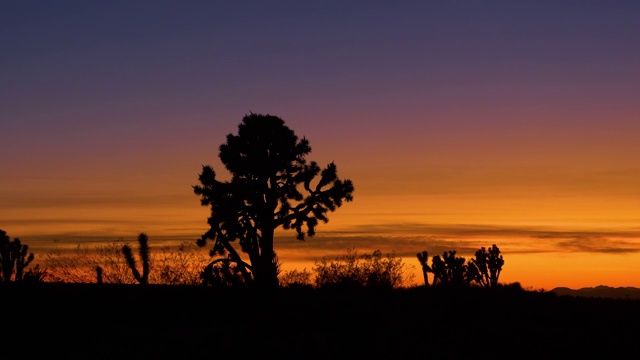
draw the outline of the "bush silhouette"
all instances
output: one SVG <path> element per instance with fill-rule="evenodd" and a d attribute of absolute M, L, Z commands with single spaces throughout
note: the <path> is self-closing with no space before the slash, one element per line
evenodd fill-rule
<path fill-rule="evenodd" d="M 137 282 L 122 252 L 122 248 L 126 243 L 122 239 L 104 244 L 89 246 L 85 244 L 79 245 L 69 253 L 55 247 L 44 254 L 44 262 L 47 267 L 47 280 L 53 282 L 76 283 L 92 283 L 99 282 L 113 284 L 132 284 Z M 206 252 L 191 241 L 173 245 L 167 245 L 153 248 L 149 255 L 149 283 L 173 285 L 201 285 L 201 273 L 210 260 Z"/>
<path fill-rule="evenodd" d="M 315 286 L 319 288 L 328 287 L 356 287 L 379 288 L 398 288 L 408 283 L 411 279 L 411 275 L 406 269 L 402 259 L 392 254 L 388 254 L 384 256 L 380 250 L 376 250 L 371 254 L 358 255 L 355 249 L 349 248 L 346 255 L 341 255 L 331 260 L 326 258 L 316 261 L 313 271 L 315 275 Z"/>
<path fill-rule="evenodd" d="M 279 277 L 280 287 L 313 287 L 313 282 L 312 280 L 313 274 L 305 268 L 302 270 L 295 269 L 285 272 Z"/>
<path fill-rule="evenodd" d="M 328 222 L 327 213 L 334 211 L 346 201 L 352 201 L 354 188 L 351 181 L 338 178 L 336 164 L 330 163 L 323 170 L 313 161 L 307 164 L 306 155 L 312 151 L 306 138 L 300 139 L 278 116 L 255 114 L 251 113 L 243 118 L 238 127 L 238 135 L 228 134 L 226 142 L 219 147 L 219 158 L 232 176 L 231 181 L 219 181 L 213 168 L 204 165 L 199 177 L 200 184 L 193 187 L 195 194 L 200 196 L 202 205 L 211 207 L 211 215 L 208 219 L 209 229 L 197 243 L 204 247 L 209 239 L 214 241 L 210 256 L 224 256 L 234 263 L 249 284 L 253 282 L 259 287 L 274 288 L 278 286 L 277 258 L 274 248 L 274 233 L 277 228 L 296 229 L 298 240 L 304 240 L 305 236 L 313 236 L 318 222 Z M 248 263 L 243 260 L 231 243 L 237 240 L 243 253 L 248 253 Z"/>
<path fill-rule="evenodd" d="M 245 288 L 249 286 L 242 272 L 239 268 L 237 264 L 227 259 L 217 259 L 206 266 L 201 273 L 200 277 L 203 285 L 208 286 L 230 288 Z"/>

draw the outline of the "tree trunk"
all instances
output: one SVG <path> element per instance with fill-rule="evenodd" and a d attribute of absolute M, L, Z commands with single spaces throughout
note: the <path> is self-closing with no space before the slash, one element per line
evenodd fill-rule
<path fill-rule="evenodd" d="M 278 279 L 277 263 L 275 262 L 274 239 L 274 228 L 269 224 L 265 224 L 262 230 L 262 236 L 260 242 L 260 253 L 258 266 L 254 274 L 254 278 L 258 287 L 268 289 L 277 288 L 279 284 Z"/>

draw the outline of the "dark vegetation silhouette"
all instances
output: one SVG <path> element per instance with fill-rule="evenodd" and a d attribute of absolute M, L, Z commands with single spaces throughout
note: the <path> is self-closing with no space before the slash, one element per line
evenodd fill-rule
<path fill-rule="evenodd" d="M 423 251 L 416 254 L 416 255 L 421 266 L 422 273 L 425 287 L 426 286 L 430 286 L 428 275 L 429 274 L 427 273 L 431 271 L 431 267 L 428 264 L 428 251 L 424 250 Z"/>
<path fill-rule="evenodd" d="M 232 262 L 218 262 L 217 282 L 205 283 L 168 282 L 151 284 L 155 258 L 159 282 L 163 273 L 177 274 L 181 271 L 164 272 L 163 251 L 150 253 L 148 243 L 138 241 L 148 254 L 148 273 L 149 285 L 134 286 L 133 266 L 127 265 L 120 245 L 108 245 L 99 256 L 85 264 L 106 263 L 105 274 L 114 270 L 108 261 L 114 260 L 132 281 L 117 283 L 38 282 L 36 287 L 25 281 L 0 284 L 0 293 L 7 302 L 6 315 L 0 328 L 0 336 L 6 344 L 29 344 L 28 358 L 102 359 L 133 358 L 175 359 L 180 358 L 232 357 L 251 352 L 265 359 L 330 359 L 451 358 L 533 359 L 553 357 L 607 358 L 635 350 L 640 329 L 640 300 L 591 298 L 558 295 L 552 292 L 524 290 L 519 283 L 500 284 L 498 280 L 504 261 L 497 246 L 479 249 L 467 263 L 452 250 L 433 257 L 428 265 L 426 250 L 416 255 L 426 270 L 436 270 L 434 286 L 399 286 L 405 269 L 401 259 L 392 254 L 383 256 L 379 249 L 370 254 L 358 254 L 355 249 L 347 249 L 347 254 L 318 260 L 312 270 L 282 272 L 279 289 L 266 298 L 246 284 L 240 271 L 224 267 L 237 265 Z M 25 245 L 11 240 L 3 230 L 1 244 L 3 260 L 6 249 L 13 248 L 25 269 L 36 261 Z M 25 347 L 5 346 L 1 353 L 4 358 L 25 358 Z M 177 260 L 198 254 L 179 247 L 170 251 L 181 254 Z M 87 267 L 88 276 L 103 276 L 102 267 Z M 190 270 L 201 275 L 207 264 Z M 17 311 L 20 319 L 11 318 L 12 311 Z"/>
<path fill-rule="evenodd" d="M 472 276 L 470 276 L 469 268 L 465 264 L 465 258 L 456 256 L 456 250 L 444 251 L 442 258 L 439 255 L 433 256 L 431 268 L 434 275 L 433 284 L 435 286 L 466 286 L 470 285 Z"/>
<path fill-rule="evenodd" d="M 21 243 L 19 237 L 12 240 L 4 230 L 0 230 L 0 282 L 42 282 L 46 274 L 46 270 L 40 269 L 38 265 L 32 268 L 27 270 L 27 267 L 31 264 L 35 257 L 33 253 L 28 252 L 29 246 Z"/>
<path fill-rule="evenodd" d="M 122 248 L 126 243 L 123 241 L 112 241 L 112 242 L 90 246 L 86 244 L 78 244 L 73 250 L 66 250 L 55 247 L 44 254 L 43 259 L 45 265 L 48 270 L 48 281 L 52 282 L 79 283 L 90 283 L 97 282 L 107 284 L 132 284 L 136 282 L 122 252 Z"/>
<path fill-rule="evenodd" d="M 305 268 L 301 269 L 293 269 L 288 271 L 284 271 L 279 277 L 279 286 L 283 288 L 312 288 L 314 283 L 313 277 L 313 273 Z"/>
<path fill-rule="evenodd" d="M 140 233 L 138 237 L 139 251 L 140 261 L 142 265 L 142 274 L 137 268 L 136 261 L 133 255 L 133 251 L 129 245 L 124 245 L 122 248 L 122 252 L 128 265 L 132 272 L 133 277 L 142 285 L 148 284 L 149 280 L 150 264 L 149 266 L 150 258 L 149 254 L 150 250 L 148 242 L 149 241 L 148 236 L 144 233 Z"/>
<path fill-rule="evenodd" d="M 103 271 L 102 267 L 98 266 L 95 267 L 96 273 L 96 278 L 97 284 L 103 284 Z"/>
<path fill-rule="evenodd" d="M 223 288 L 227 287 L 234 288 L 247 288 L 250 284 L 249 280 L 245 277 L 241 269 L 235 262 L 229 261 L 226 259 L 216 259 L 207 265 L 201 273 L 202 285 Z"/>
<path fill-rule="evenodd" d="M 430 258 L 426 250 L 416 254 L 422 269 L 425 286 L 408 286 L 411 275 L 401 258 L 376 250 L 369 254 L 359 254 L 351 247 L 345 255 L 318 260 L 312 269 L 284 271 L 274 249 L 274 229 L 295 229 L 300 240 L 315 234 L 315 227 L 344 202 L 353 200 L 352 181 L 339 179 L 334 163 L 321 170 L 315 162 L 307 163 L 305 157 L 311 150 L 305 138 L 300 140 L 277 116 L 250 114 L 240 123 L 238 135 L 227 135 L 227 142 L 220 146 L 220 157 L 232 176 L 231 181 L 218 181 L 212 168 L 204 165 L 200 178 L 201 185 L 192 187 L 204 206 L 211 206 L 210 230 L 197 241 L 175 247 L 155 247 L 152 254 L 146 233 L 138 234 L 140 271 L 131 246 L 118 242 L 97 246 L 93 252 L 79 245 L 71 255 L 55 249 L 44 256 L 46 270 L 40 269 L 28 246 L 0 231 L 0 295 L 6 301 L 0 334 L 5 346 L 0 353 L 4 359 L 32 358 L 97 359 L 143 358 L 166 359 L 257 356 L 266 359 L 378 359 L 449 358 L 534 359 L 560 357 L 581 358 L 609 358 L 637 351 L 637 335 L 640 331 L 640 300 L 560 296 L 553 292 L 522 289 L 519 283 L 505 284 L 498 282 L 505 262 L 498 247 L 480 248 L 469 261 L 452 250 Z M 244 262 L 232 245 L 237 240 L 250 262 Z M 209 256 L 202 256 L 201 251 L 209 239 L 214 243 Z M 266 297 L 263 288 L 275 290 Z"/>
<path fill-rule="evenodd" d="M 399 288 L 408 284 L 412 279 L 411 274 L 407 269 L 401 258 L 391 254 L 383 255 L 380 250 L 374 250 L 372 254 L 358 254 L 355 248 L 348 248 L 346 255 L 340 255 L 333 259 L 329 259 L 325 257 L 315 263 L 313 270 L 315 274 L 315 286 L 319 288 L 333 287 L 342 288 L 356 288 L 363 287 L 367 288 L 388 289 Z"/>
<path fill-rule="evenodd" d="M 313 236 L 318 222 L 328 222 L 327 213 L 334 211 L 346 201 L 352 201 L 354 188 L 351 180 L 338 178 L 336 165 L 332 162 L 322 170 L 315 161 L 307 162 L 306 157 L 312 150 L 306 137 L 301 139 L 277 116 L 250 113 L 243 118 L 238 127 L 238 135 L 228 134 L 226 142 L 219 147 L 219 158 L 232 176 L 231 181 L 219 181 L 213 168 L 204 165 L 199 176 L 200 185 L 193 186 L 195 194 L 200 196 L 202 205 L 211 207 L 211 215 L 208 219 L 209 229 L 197 243 L 204 247 L 208 240 L 214 241 L 210 255 L 227 256 L 217 261 L 231 263 L 242 274 L 247 284 L 253 284 L 261 288 L 274 288 L 278 286 L 278 270 L 277 257 L 274 247 L 274 233 L 277 228 L 296 229 L 298 240 L 304 240 L 306 236 Z M 248 255 L 249 263 L 245 262 L 231 243 L 238 240 L 241 250 Z"/>
<path fill-rule="evenodd" d="M 129 244 L 123 240 L 117 240 L 111 242 L 89 246 L 85 244 L 80 244 L 73 249 L 65 250 L 55 248 L 48 251 L 41 257 L 47 269 L 47 282 L 82 283 L 127 284 L 138 283 L 122 252 L 123 246 Z M 198 285 L 202 283 L 201 274 L 206 265 L 211 261 L 205 251 L 192 241 L 187 241 L 174 246 L 165 245 L 153 247 L 153 251 L 149 253 L 149 271 L 148 280 L 149 284 L 174 285 Z"/>
<path fill-rule="evenodd" d="M 265 359 L 467 359 L 616 358 L 619 353 L 630 353 L 637 348 L 637 335 L 640 331 L 640 301 L 567 297 L 541 291 L 526 291 L 516 284 L 487 287 L 431 287 L 421 286 L 381 291 L 375 287 L 282 287 L 268 296 L 251 288 L 222 288 L 206 286 L 63 283 L 44 282 L 35 286 L 0 286 L 0 294 L 8 302 L 0 334 L 5 344 L 26 344 L 28 351 L 22 346 L 5 346 L 2 351 L 3 358 L 126 359 L 169 359 L 221 357 L 243 358 L 256 356 Z M 19 321 L 12 321 L 11 315 L 19 315 Z"/>
<path fill-rule="evenodd" d="M 479 285 L 486 287 L 493 287 L 498 285 L 500 273 L 505 262 L 498 247 L 494 244 L 487 250 L 484 246 L 475 252 L 475 257 L 471 259 L 471 263 L 467 266 L 473 267 L 474 279 Z"/>
<path fill-rule="evenodd" d="M 449 286 L 458 287 L 475 285 L 485 287 L 494 287 L 499 285 L 499 276 L 502 270 L 504 264 L 504 260 L 497 245 L 493 244 L 488 250 L 483 246 L 475 252 L 475 257 L 468 261 L 463 257 L 457 256 L 456 251 L 454 250 L 445 251 L 442 256 L 438 255 L 434 256 L 431 261 L 431 265 L 428 264 L 428 250 L 415 254 L 421 266 L 425 286 Z M 430 285 L 427 273 L 433 273 L 433 279 Z"/>

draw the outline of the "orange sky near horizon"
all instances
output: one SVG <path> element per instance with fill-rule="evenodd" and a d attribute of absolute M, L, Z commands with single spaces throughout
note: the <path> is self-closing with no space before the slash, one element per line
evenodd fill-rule
<path fill-rule="evenodd" d="M 127 3 L 3 4 L 0 10 L 0 42 L 7 55 L 0 58 L 0 120 L 0 229 L 27 243 L 37 256 L 53 246 L 101 243 L 122 239 L 133 242 L 144 231 L 153 243 L 193 241 L 205 232 L 208 213 L 193 193 L 202 165 L 211 165 L 222 178 L 227 175 L 218 158 L 218 147 L 249 112 L 277 115 L 299 136 L 309 139 L 312 150 L 308 158 L 323 166 L 334 160 L 339 176 L 354 181 L 354 200 L 329 215 L 330 223 L 318 225 L 316 237 L 298 243 L 293 232 L 279 233 L 276 248 L 285 267 L 311 267 L 315 258 L 344 254 L 346 250 L 395 252 L 418 270 L 415 253 L 426 249 L 432 256 L 451 249 L 468 258 L 481 246 L 498 245 L 506 259 L 501 282 L 519 282 L 526 288 L 610 286 L 640 286 L 640 120 L 640 47 L 640 6 L 637 2 L 577 1 L 489 2 L 441 2 L 372 4 L 368 2 L 252 4 L 252 13 L 241 5 L 185 1 L 148 7 L 141 3 Z"/>
<path fill-rule="evenodd" d="M 469 259 L 477 249 L 497 244 L 505 258 L 505 265 L 501 278 L 503 282 L 520 282 L 524 287 L 549 289 L 559 286 L 575 288 L 601 285 L 618 286 L 640 286 L 640 279 L 636 276 L 639 264 L 640 231 L 632 218 L 635 202 L 580 198 L 558 201 L 552 206 L 547 205 L 548 199 L 492 200 L 472 196 L 416 195 L 358 195 L 357 190 L 368 185 L 354 180 L 356 186 L 355 199 L 331 214 L 329 223 L 319 225 L 316 236 L 303 242 L 297 241 L 292 231 L 279 231 L 276 246 L 285 269 L 313 267 L 314 261 L 326 256 L 331 257 L 345 253 L 347 248 L 355 248 L 360 254 L 378 249 L 401 256 L 416 274 L 415 280 L 420 281 L 419 265 L 414 254 L 426 249 L 432 257 L 450 249 Z M 46 206 L 13 207 L 10 214 L 3 208 L 1 215 L 10 236 L 18 237 L 39 255 L 56 246 L 74 246 L 79 243 L 91 245 L 120 239 L 134 243 L 138 232 L 146 232 L 150 237 L 152 246 L 193 241 L 206 230 L 207 209 L 199 206 L 194 195 L 167 206 L 115 202 L 106 204 L 99 199 L 83 203 L 71 201 L 67 206 L 59 206 L 59 201 Z M 620 216 L 601 212 L 590 205 L 595 203 L 601 208 L 618 208 Z"/>

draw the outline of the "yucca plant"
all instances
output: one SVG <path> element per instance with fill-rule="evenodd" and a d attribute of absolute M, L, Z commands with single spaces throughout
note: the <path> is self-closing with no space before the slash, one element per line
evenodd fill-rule
<path fill-rule="evenodd" d="M 139 283 L 143 285 L 148 283 L 150 269 L 149 260 L 149 255 L 150 249 L 148 243 L 148 236 L 144 233 L 140 233 L 138 237 L 139 249 L 139 253 L 140 259 L 142 263 L 142 274 L 138 271 L 132 249 L 128 245 L 124 245 L 122 249 L 123 254 L 128 265 L 131 270 L 134 277 Z"/>

